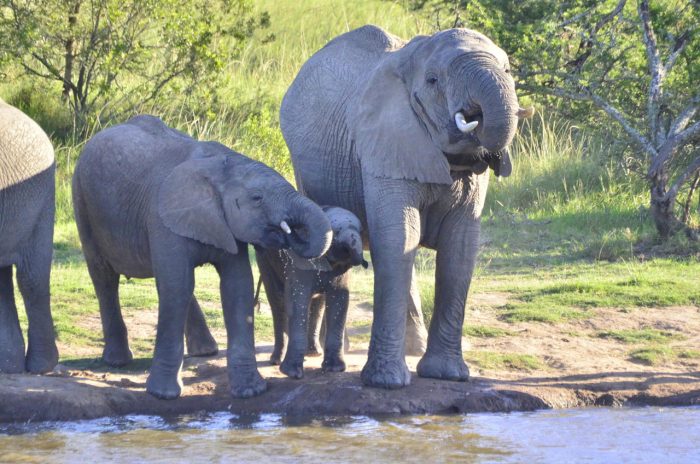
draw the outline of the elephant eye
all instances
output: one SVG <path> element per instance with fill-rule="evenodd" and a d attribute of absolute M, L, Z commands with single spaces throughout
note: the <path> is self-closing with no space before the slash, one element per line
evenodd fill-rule
<path fill-rule="evenodd" d="M 262 202 L 263 198 L 263 196 L 259 194 L 254 194 L 250 197 L 253 202 L 258 203 Z"/>
<path fill-rule="evenodd" d="M 426 78 L 426 82 L 431 85 L 433 85 L 437 83 L 437 77 L 432 75 L 430 75 Z"/>

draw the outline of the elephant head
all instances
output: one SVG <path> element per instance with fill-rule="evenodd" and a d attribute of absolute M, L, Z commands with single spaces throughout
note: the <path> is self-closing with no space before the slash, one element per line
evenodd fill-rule
<path fill-rule="evenodd" d="M 429 36 L 418 36 L 402 47 L 400 43 L 393 44 L 368 78 L 350 115 L 353 139 L 364 171 L 380 177 L 417 180 L 423 182 L 448 184 L 452 182 L 450 170 L 470 169 L 478 173 L 490 165 L 497 175 L 508 176 L 511 170 L 508 147 L 516 131 L 518 119 L 530 115 L 531 111 L 519 107 L 506 53 L 481 33 L 465 29 L 452 29 Z"/>
<path fill-rule="evenodd" d="M 331 244 L 332 233 L 328 219 L 320 207 L 299 193 L 279 174 L 264 164 L 251 160 L 215 142 L 200 142 L 200 152 L 174 168 L 161 184 L 158 207 L 160 216 L 167 227 L 176 233 L 225 250 L 234 254 L 238 252 L 237 240 L 268 248 L 290 248 L 305 258 L 313 258 L 323 255 Z"/>
<path fill-rule="evenodd" d="M 354 266 L 361 265 L 366 269 L 370 264 L 364 259 L 363 252 L 362 227 L 360 221 L 355 214 L 343 208 L 332 206 L 324 206 L 322 208 L 331 225 L 333 236 L 331 244 L 325 255 L 316 259 L 302 259 L 294 253 L 288 253 L 295 268 L 306 271 L 327 272 L 342 268 L 347 269 Z"/>
<path fill-rule="evenodd" d="M 349 211 L 339 207 L 322 207 L 329 220 L 334 234 L 331 246 L 326 254 L 326 257 L 331 266 L 345 265 L 346 266 L 354 266 L 361 265 L 366 269 L 369 263 L 364 259 L 363 254 L 362 225 L 360 221 L 354 214 Z"/>

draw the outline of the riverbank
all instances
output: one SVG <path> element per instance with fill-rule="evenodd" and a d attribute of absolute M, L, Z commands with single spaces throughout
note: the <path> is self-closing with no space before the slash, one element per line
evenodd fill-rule
<path fill-rule="evenodd" d="M 0 422 L 15 422 L 83 419 L 130 414 L 168 415 L 227 410 L 236 414 L 277 413 L 287 415 L 371 415 L 491 412 L 591 406 L 700 405 L 700 364 L 696 358 L 671 358 L 663 365 L 646 365 L 629 358 L 619 340 L 585 336 L 586 331 L 599 332 L 598 323 L 623 330 L 625 326 L 661 324 L 692 334 L 700 334 L 700 310 L 696 307 L 665 308 L 632 315 L 621 313 L 616 320 L 614 311 L 600 311 L 599 316 L 555 326 L 531 322 L 519 324 L 507 337 L 472 338 L 465 357 L 494 352 L 505 348 L 530 353 L 534 359 L 544 359 L 546 363 L 529 365 L 518 359 L 472 363 L 472 379 L 465 383 L 423 379 L 415 376 L 416 357 L 406 358 L 414 377 L 409 387 L 393 391 L 363 387 L 359 373 L 366 359 L 366 344 L 356 321 L 363 319 L 362 308 L 353 309 L 355 328 L 350 331 L 355 349 L 346 355 L 348 370 L 343 373 L 321 373 L 321 358 L 307 358 L 304 380 L 293 380 L 285 377 L 267 361 L 272 345 L 261 343 L 258 358 L 260 371 L 269 383 L 269 391 L 255 398 L 239 400 L 229 397 L 224 354 L 211 358 L 186 358 L 183 369 L 184 392 L 181 398 L 171 401 L 159 400 L 144 392 L 149 359 L 136 360 L 129 369 L 107 369 L 97 360 L 68 361 L 50 375 L 0 375 Z M 479 311 L 470 311 L 469 317 L 491 325 L 498 323 Z M 697 335 L 684 339 L 685 343 L 697 344 Z"/>

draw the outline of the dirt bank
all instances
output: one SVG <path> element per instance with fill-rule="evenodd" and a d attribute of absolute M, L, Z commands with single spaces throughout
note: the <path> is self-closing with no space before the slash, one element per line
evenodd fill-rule
<path fill-rule="evenodd" d="M 311 359 L 306 377 L 299 381 L 283 378 L 273 365 L 260 361 L 262 374 L 269 379 L 269 391 L 254 399 L 234 400 L 228 395 L 224 357 L 209 360 L 190 358 L 185 363 L 184 380 L 186 387 L 182 398 L 172 401 L 157 400 L 145 392 L 145 373 L 98 372 L 70 370 L 46 376 L 16 375 L 0 376 L 0 421 L 30 421 L 79 419 L 136 413 L 165 415 L 229 409 L 232 413 L 277 413 L 299 415 L 444 413 L 451 412 L 505 411 L 601 405 L 681 405 L 700 404 L 700 373 L 665 372 L 604 372 L 593 374 L 558 376 L 524 376 L 512 378 L 475 377 L 467 383 L 447 382 L 414 377 L 410 386 L 397 392 L 363 387 L 358 375 L 365 357 L 358 352 L 347 356 L 349 372 L 323 375 L 318 368 L 319 358 Z M 418 358 L 409 358 L 410 367 L 414 369 Z"/>
<path fill-rule="evenodd" d="M 229 409 L 233 413 L 278 413 L 294 415 L 394 414 L 528 410 L 585 406 L 654 405 L 700 405 L 700 307 L 686 306 L 629 312 L 612 309 L 598 309 L 587 319 L 551 324 L 530 322 L 504 323 L 494 311 L 469 310 L 466 318 L 472 326 L 489 327 L 492 336 L 465 336 L 465 357 L 470 364 L 473 379 L 465 383 L 423 379 L 413 375 L 412 384 L 405 389 L 390 391 L 361 386 L 359 373 L 366 359 L 369 313 L 360 307 L 353 308 L 350 336 L 354 350 L 347 355 L 348 371 L 343 373 L 320 373 L 321 358 L 307 358 L 305 379 L 289 380 L 267 361 L 272 345 L 268 342 L 260 342 L 258 358 L 261 373 L 269 382 L 269 390 L 261 396 L 245 400 L 234 400 L 229 396 L 223 354 L 213 358 L 186 358 L 183 371 L 184 391 L 182 398 L 172 401 L 157 400 L 145 392 L 145 382 L 149 360 L 136 361 L 128 370 L 108 370 L 98 361 L 88 361 L 97 354 L 92 352 L 82 361 L 67 362 L 50 376 L 0 375 L 0 421 L 68 420 L 137 413 L 166 415 Z M 666 334 L 664 358 L 654 365 L 645 364 L 629 355 L 633 350 L 649 343 L 624 341 L 605 335 L 611 328 L 630 334 Z M 152 332 L 156 323 L 150 312 L 142 311 L 144 320 L 127 320 L 128 327 Z M 418 358 L 408 357 L 409 367 L 414 373 Z M 214 332 L 218 340 L 225 340 L 222 332 Z"/>

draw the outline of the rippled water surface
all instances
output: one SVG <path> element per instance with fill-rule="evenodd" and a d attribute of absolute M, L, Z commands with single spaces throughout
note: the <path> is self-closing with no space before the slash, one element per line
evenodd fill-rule
<path fill-rule="evenodd" d="M 516 462 L 700 462 L 700 408 L 644 408 L 640 409 L 589 409 L 544 411 L 528 413 L 474 414 L 459 416 L 415 416 L 403 418 L 376 419 L 364 417 L 289 419 L 276 415 L 242 417 L 221 413 L 167 419 L 151 416 L 130 416 L 87 421 L 13 425 L 0 425 L 0 461 L 5 462 L 166 462 L 308 462 Z"/>

